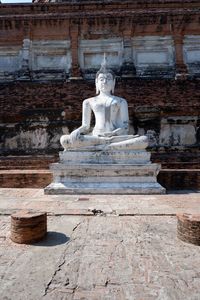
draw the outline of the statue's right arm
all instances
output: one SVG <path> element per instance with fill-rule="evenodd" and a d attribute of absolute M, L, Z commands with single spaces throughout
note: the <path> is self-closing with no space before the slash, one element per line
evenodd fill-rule
<path fill-rule="evenodd" d="M 83 101 L 82 110 L 82 126 L 81 126 L 84 133 L 86 133 L 90 130 L 91 120 L 91 114 L 92 112 L 90 103 L 89 99 L 87 99 Z"/>
<path fill-rule="evenodd" d="M 73 131 L 70 135 L 71 140 L 72 144 L 75 140 L 77 140 L 81 133 L 86 133 L 90 130 L 91 116 L 91 109 L 89 101 L 89 99 L 87 99 L 83 101 L 82 110 L 82 125 L 78 128 Z"/>

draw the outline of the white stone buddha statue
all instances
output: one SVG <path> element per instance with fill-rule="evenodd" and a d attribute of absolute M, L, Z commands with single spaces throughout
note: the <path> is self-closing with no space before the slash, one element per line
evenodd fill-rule
<path fill-rule="evenodd" d="M 63 135 L 60 140 L 61 144 L 65 150 L 93 150 L 91 151 L 100 150 L 126 150 L 130 149 L 135 150 L 144 150 L 148 145 L 148 140 L 146 136 L 130 135 L 128 133 L 129 128 L 128 106 L 126 100 L 122 98 L 113 95 L 115 84 L 115 77 L 113 72 L 107 68 L 106 63 L 105 57 L 100 69 L 96 75 L 96 90 L 97 96 L 87 99 L 83 101 L 82 118 L 82 125 L 71 133 L 70 135 Z M 95 125 L 93 129 L 91 127 L 91 116 L 94 112 L 95 120 Z"/>

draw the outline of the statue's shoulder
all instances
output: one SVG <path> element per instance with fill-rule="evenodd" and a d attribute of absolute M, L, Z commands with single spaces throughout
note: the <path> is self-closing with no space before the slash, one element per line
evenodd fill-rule
<path fill-rule="evenodd" d="M 127 101 L 123 98 L 116 96 L 114 96 L 114 100 L 115 100 L 120 103 L 127 103 Z"/>
<path fill-rule="evenodd" d="M 90 97 L 92 98 L 88 98 L 83 101 L 85 104 L 91 104 L 91 102 L 93 102 L 95 98 L 96 97 Z"/>

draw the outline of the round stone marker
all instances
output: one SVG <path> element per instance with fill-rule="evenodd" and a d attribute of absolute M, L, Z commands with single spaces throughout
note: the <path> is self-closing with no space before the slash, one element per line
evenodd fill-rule
<path fill-rule="evenodd" d="M 47 231 L 47 214 L 43 212 L 39 212 L 24 210 L 23 210 L 11 215 L 11 235 L 10 237 L 12 241 L 18 243 L 22 244 L 26 244 L 33 243 L 40 240 L 46 235 Z"/>
<path fill-rule="evenodd" d="M 178 238 L 185 242 L 191 243 L 196 245 L 200 245 L 200 215 L 197 215 L 184 213 L 182 214 L 177 214 L 178 223 L 177 224 L 177 234 Z"/>

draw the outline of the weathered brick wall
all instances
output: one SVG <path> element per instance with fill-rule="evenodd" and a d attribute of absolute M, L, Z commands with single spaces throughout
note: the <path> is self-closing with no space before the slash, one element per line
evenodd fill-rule
<path fill-rule="evenodd" d="M 122 1 L 117 0 L 101 1 L 96 0 L 92 1 L 74 1 L 70 0 L 62 3 L 53 3 L 26 5 L 0 5 L 0 56 L 8 50 L 8 58 L 14 66 L 11 69 L 9 64 L 7 69 L 0 69 L 0 79 L 13 80 L 41 80 L 48 77 L 55 78 L 47 64 L 45 70 L 41 70 L 43 63 L 40 56 L 42 52 L 46 51 L 48 58 L 53 57 L 52 51 L 55 50 L 55 44 L 59 48 L 60 54 L 64 51 L 69 60 L 65 65 L 64 73 L 61 65 L 57 60 L 58 66 L 55 77 L 62 79 L 69 76 L 81 76 L 80 67 L 84 73 L 85 64 L 81 64 L 79 55 L 81 42 L 98 41 L 101 49 L 101 41 L 106 40 L 109 46 L 109 41 L 118 38 L 123 45 L 123 49 L 117 49 L 115 44 L 115 51 L 123 52 L 123 58 L 120 57 L 119 62 L 125 74 L 127 75 L 126 67 L 134 62 L 131 51 L 138 46 L 137 38 L 147 37 L 156 37 L 152 42 L 155 46 L 158 38 L 170 38 L 169 44 L 173 48 L 174 54 L 173 60 L 168 59 L 169 67 L 171 73 L 178 77 L 183 72 L 187 71 L 186 63 L 195 74 L 197 66 L 195 61 L 184 61 L 183 52 L 183 43 L 187 47 L 193 37 L 196 36 L 195 40 L 198 40 L 199 30 L 199 0 L 172 0 L 162 1 L 156 0 L 130 1 L 126 0 Z M 192 40 L 193 46 L 198 50 L 198 45 Z M 49 45 L 38 46 L 46 41 Z M 62 44 L 65 40 L 66 45 Z M 191 56 L 191 48 L 189 51 Z M 145 39 L 143 43 L 145 46 Z"/>
<path fill-rule="evenodd" d="M 92 97 L 95 93 L 94 81 L 77 80 L 71 82 L 55 83 L 31 83 L 19 82 L 6 84 L 2 84 L 0 90 L 0 98 L 1 108 L 0 112 L 1 124 L 1 136 L 0 145 L 2 154 L 43 153 L 57 152 L 59 148 L 59 137 L 64 133 L 70 132 L 81 124 L 82 102 L 85 98 Z M 193 80 L 177 81 L 173 80 L 119 79 L 116 85 L 115 94 L 127 99 L 129 107 L 130 125 L 131 131 L 137 133 L 148 133 L 151 147 L 160 149 L 173 147 L 182 149 L 187 148 L 198 148 L 200 143 L 200 92 L 198 80 Z M 193 139 L 189 142 L 185 136 L 187 130 L 189 135 L 193 135 Z"/>
<path fill-rule="evenodd" d="M 155 151 L 155 158 L 163 155 L 167 161 L 166 153 L 176 151 L 180 153 L 199 153 L 200 133 L 200 93 L 198 71 L 198 64 L 195 60 L 195 54 L 200 52 L 199 10 L 200 4 L 199 0 L 170 0 L 164 1 L 154 0 L 132 1 L 125 0 L 91 1 L 73 1 L 69 0 L 62 3 L 54 3 L 26 5 L 0 5 L 0 58 L 4 65 L 4 71 L 0 70 L 0 102 L 1 106 L 0 113 L 1 122 L 0 131 L 0 154 L 9 154 L 57 153 L 60 147 L 59 139 L 62 134 L 70 132 L 80 124 L 81 120 L 82 100 L 95 94 L 94 82 L 87 79 L 89 66 L 81 61 L 88 58 L 87 42 L 94 44 L 91 62 L 98 56 L 99 51 L 104 52 L 108 46 L 113 55 L 117 52 L 119 67 L 115 94 L 127 99 L 129 106 L 130 124 L 131 132 L 148 135 L 151 148 Z M 140 61 L 134 55 L 134 50 L 139 55 L 145 52 L 149 46 L 150 52 L 145 55 L 155 57 L 158 45 L 161 57 L 167 66 L 163 74 L 161 69 L 157 67 L 157 74 L 150 68 L 148 76 L 141 78 L 140 69 Z M 7 70 L 5 66 L 5 59 L 6 50 L 9 68 L 15 56 L 15 68 Z M 57 69 L 48 68 L 51 63 L 55 67 L 52 61 L 57 65 Z M 64 69 L 61 62 L 67 58 Z M 184 58 L 184 50 L 187 54 Z"/>
<path fill-rule="evenodd" d="M 1 109 L 0 114 L 1 122 L 8 122 L 23 121 L 26 115 L 22 115 L 28 110 L 40 109 L 61 110 L 66 110 L 66 118 L 70 120 L 80 120 L 82 105 L 82 101 L 87 98 L 95 95 L 95 85 L 94 81 L 78 80 L 73 80 L 68 82 L 49 83 L 19 82 L 1 84 L 0 91 L 0 99 Z M 200 88 L 199 80 L 185 80 L 181 81 L 171 80 L 157 80 L 135 79 L 118 79 L 116 85 L 115 90 L 115 94 L 124 98 L 128 101 L 130 114 L 131 116 L 137 107 L 142 106 L 148 106 L 160 108 L 163 115 L 167 116 L 172 114 L 177 115 L 197 115 L 200 113 L 199 109 L 200 103 Z"/>

